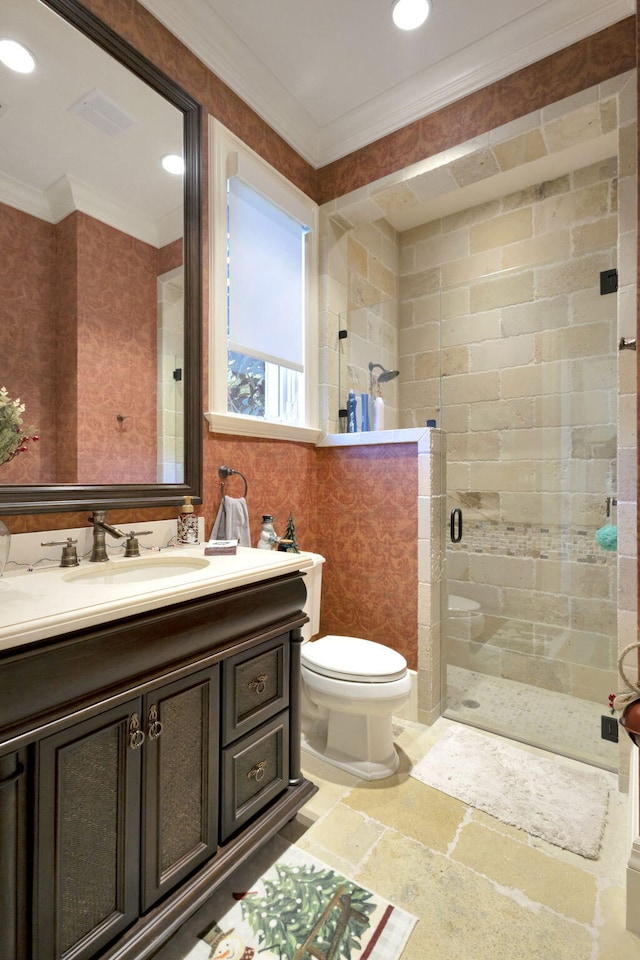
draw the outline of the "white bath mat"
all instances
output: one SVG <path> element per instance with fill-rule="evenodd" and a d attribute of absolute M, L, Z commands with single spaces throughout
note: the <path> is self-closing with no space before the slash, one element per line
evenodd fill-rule
<path fill-rule="evenodd" d="M 450 727 L 434 746 L 412 769 L 411 775 L 422 782 L 548 842 L 590 859 L 598 859 L 607 814 L 609 791 L 615 786 L 613 775 L 588 767 L 531 753 L 463 726 Z"/>

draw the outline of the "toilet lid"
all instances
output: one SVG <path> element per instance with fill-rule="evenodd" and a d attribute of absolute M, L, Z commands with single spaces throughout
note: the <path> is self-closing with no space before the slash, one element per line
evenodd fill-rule
<path fill-rule="evenodd" d="M 407 664 L 405 658 L 396 651 L 376 642 L 360 638 L 330 635 L 302 645 L 301 661 L 303 665 L 312 671 L 324 676 L 359 682 L 390 682 L 401 678 L 406 674 Z"/>

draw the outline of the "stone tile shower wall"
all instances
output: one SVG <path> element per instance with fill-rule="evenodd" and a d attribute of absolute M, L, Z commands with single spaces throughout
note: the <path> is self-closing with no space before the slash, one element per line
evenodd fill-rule
<path fill-rule="evenodd" d="M 636 325 L 636 182 L 636 75 L 631 71 L 495 129 L 438 156 L 429 158 L 324 204 L 322 211 L 324 255 L 321 274 L 324 351 L 324 369 L 338 373 L 338 315 L 347 309 L 347 271 L 344 231 L 378 221 L 405 205 L 438 203 L 440 196 L 492 178 L 498 172 L 507 173 L 539 156 L 551 158 L 572 144 L 581 157 L 581 146 L 595 137 L 608 136 L 619 159 L 618 188 L 620 198 L 618 252 L 620 287 L 617 298 L 618 336 L 635 337 Z M 636 375 L 632 352 L 618 356 L 618 441 L 617 464 L 619 541 L 618 546 L 618 650 L 635 640 L 637 617 L 635 574 L 636 554 Z M 426 273 L 416 283 L 414 304 L 400 303 L 399 367 L 408 407 L 418 414 L 405 414 L 401 426 L 420 424 L 438 408 L 439 396 L 435 379 L 439 355 L 440 292 L 435 275 Z M 419 661 L 427 671 L 440 661 L 441 638 L 436 618 L 420 632 Z M 337 393 L 337 380 L 323 382 L 323 408 L 329 432 L 332 428 L 327 414 L 333 405 L 326 399 Z M 443 300 L 446 315 L 466 316 L 468 309 L 455 307 L 456 291 L 452 288 Z M 439 701 L 436 689 L 428 693 L 422 684 L 421 709 L 426 712 L 436 708 Z M 402 292 L 407 293 L 406 274 L 419 271 L 408 262 L 409 253 L 401 251 Z M 444 353 L 451 370 L 460 357 L 460 343 L 449 343 Z M 419 572 L 418 590 L 428 589 L 430 579 Z M 479 385 L 486 376 L 486 371 L 476 373 L 472 384 Z M 499 404 L 489 402 L 488 407 L 498 415 Z M 455 419 L 448 418 L 448 428 L 456 432 Z M 621 743 L 621 769 L 625 769 L 624 747 Z M 430 543 L 437 556 L 439 544 L 435 538 Z M 515 459 L 511 470 L 517 477 L 518 467 Z M 610 309 L 613 297 L 602 298 Z M 539 389 L 539 405 L 547 402 Z M 615 563 L 614 557 L 606 557 L 605 564 Z M 445 244 L 442 235 L 433 246 Z M 491 251 L 484 251 L 479 257 L 487 259 Z M 505 262 L 502 267 L 512 269 L 514 264 Z M 411 378 L 412 363 L 418 374 Z M 608 566 L 603 580 L 611 576 Z M 491 339 L 489 327 L 484 339 Z M 478 401 L 473 392 L 468 399 Z"/>
<path fill-rule="evenodd" d="M 328 322 L 323 326 L 320 377 L 324 408 L 327 412 L 327 433 L 340 433 L 346 425 L 338 420 L 338 408 L 345 408 L 349 390 L 354 389 L 357 394 L 371 391 L 369 362 L 378 363 L 388 369 L 396 369 L 398 358 L 398 305 L 399 249 L 397 232 L 383 219 L 354 226 L 343 225 L 338 218 L 330 223 L 324 222 L 322 239 L 326 259 L 331 258 L 330 277 L 324 276 L 325 297 L 328 302 Z M 398 401 L 398 382 L 392 381 L 383 386 L 381 392 L 385 401 L 385 428 L 396 428 L 399 424 Z M 347 339 L 338 340 L 338 329 L 348 331 Z"/>
<path fill-rule="evenodd" d="M 447 571 L 450 591 L 479 601 L 485 616 L 482 635 L 473 639 L 449 625 L 447 658 L 453 664 L 605 703 L 611 688 L 616 657 L 616 554 L 603 551 L 594 541 L 594 531 L 605 522 L 605 497 L 616 495 L 616 295 L 600 296 L 600 272 L 617 266 L 617 162 L 614 158 L 401 234 L 401 366 L 405 373 L 401 394 L 406 425 L 425 416 L 437 401 L 438 311 L 441 315 L 443 423 L 447 436 L 448 509 L 462 507 L 465 531 L 460 545 L 448 545 Z"/>

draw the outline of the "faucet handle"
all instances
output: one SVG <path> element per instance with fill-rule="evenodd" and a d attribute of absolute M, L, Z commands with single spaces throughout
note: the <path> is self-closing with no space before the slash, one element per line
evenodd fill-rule
<path fill-rule="evenodd" d="M 63 546 L 61 557 L 60 567 L 65 567 L 78 566 L 79 562 L 77 556 L 76 548 L 77 540 L 70 537 L 65 541 L 57 541 L 41 542 L 41 546 Z"/>
<path fill-rule="evenodd" d="M 138 539 L 139 536 L 149 535 L 153 533 L 153 530 L 141 531 L 137 531 L 131 530 L 127 536 L 125 547 L 125 557 L 139 557 L 140 555 Z"/>

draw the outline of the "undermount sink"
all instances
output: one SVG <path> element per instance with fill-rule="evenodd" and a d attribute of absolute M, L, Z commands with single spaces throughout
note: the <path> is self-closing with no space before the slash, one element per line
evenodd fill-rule
<path fill-rule="evenodd" d="M 102 584 L 120 584 L 145 582 L 185 575 L 209 566 L 209 562 L 206 558 L 190 557 L 158 557 L 151 558 L 129 559 L 113 561 L 92 565 L 90 569 L 86 568 L 75 570 L 64 575 L 62 579 L 71 583 Z"/>

